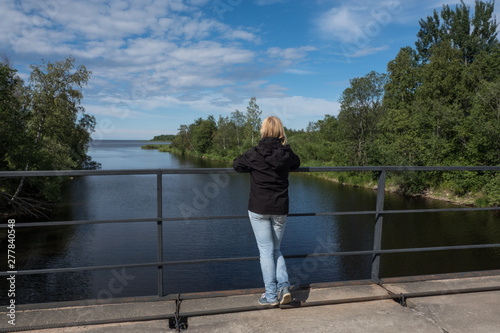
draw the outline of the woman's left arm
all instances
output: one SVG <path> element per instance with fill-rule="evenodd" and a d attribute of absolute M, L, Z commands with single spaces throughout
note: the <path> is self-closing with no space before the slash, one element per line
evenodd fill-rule
<path fill-rule="evenodd" d="M 248 162 L 247 156 L 247 152 L 246 152 L 233 160 L 233 168 L 235 171 L 240 173 L 245 172 L 249 172 L 252 170 L 251 169 Z"/>

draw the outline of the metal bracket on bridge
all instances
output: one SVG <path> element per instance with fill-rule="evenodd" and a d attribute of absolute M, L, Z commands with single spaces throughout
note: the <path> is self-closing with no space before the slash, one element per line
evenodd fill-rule
<path fill-rule="evenodd" d="M 188 317 L 181 317 L 180 314 L 180 305 L 182 301 L 180 298 L 180 293 L 178 293 L 176 301 L 176 311 L 174 315 L 174 318 L 169 318 L 169 328 L 172 329 L 176 329 L 178 333 L 182 330 L 187 330 L 188 326 Z"/>
<path fill-rule="evenodd" d="M 404 307 L 407 307 L 406 298 L 404 294 L 402 293 L 400 293 L 399 302 L 400 305 Z"/>

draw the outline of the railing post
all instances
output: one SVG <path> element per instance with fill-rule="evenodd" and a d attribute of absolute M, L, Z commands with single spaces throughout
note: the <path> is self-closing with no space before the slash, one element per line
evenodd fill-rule
<path fill-rule="evenodd" d="M 157 215 L 158 219 L 157 224 L 157 252 L 158 262 L 163 262 L 163 235 L 162 220 L 163 216 L 162 207 L 162 173 L 160 169 L 157 173 Z M 163 266 L 159 265 L 158 268 L 158 296 L 161 297 L 163 296 Z"/>
<path fill-rule="evenodd" d="M 377 251 L 381 250 L 382 238 L 383 213 L 384 207 L 385 184 L 386 176 L 386 171 L 382 170 L 379 175 L 377 192 L 376 211 L 374 233 L 374 238 L 373 251 Z M 372 269 L 371 276 L 372 280 L 378 283 L 380 282 L 379 274 L 380 264 L 380 253 L 373 254 L 372 265 Z"/>

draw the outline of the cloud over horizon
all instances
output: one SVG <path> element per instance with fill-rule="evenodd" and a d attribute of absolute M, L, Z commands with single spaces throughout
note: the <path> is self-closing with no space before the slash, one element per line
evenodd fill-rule
<path fill-rule="evenodd" d="M 411 27 L 417 29 L 419 17 L 415 13 L 416 5 L 398 0 L 388 0 L 375 3 L 365 0 L 319 1 L 258 0 L 248 1 L 208 0 L 139 0 L 78 1 L 62 0 L 41 1 L 35 0 L 8 0 L 0 3 L 0 45 L 24 80 L 28 78 L 30 64 L 61 60 L 69 56 L 75 57 L 77 64 L 84 64 L 92 73 L 83 103 L 89 113 L 94 114 L 98 120 L 111 119 L 121 128 L 114 134 L 147 132 L 149 127 L 152 134 L 158 134 L 158 119 L 165 119 L 164 132 L 175 133 L 180 123 L 189 123 L 208 114 L 226 115 L 238 108 L 243 110 L 252 96 L 266 113 L 275 111 L 288 118 L 291 128 L 305 128 L 308 122 L 322 119 L 326 113 L 334 115 L 339 111 L 338 98 L 351 77 L 367 74 L 371 70 L 381 70 L 411 36 L 393 30 Z M 432 8 L 443 5 L 441 1 L 425 0 L 421 6 Z M 421 10 L 417 13 L 432 14 L 432 9 Z M 345 85 L 330 85 L 332 81 L 345 82 Z"/>

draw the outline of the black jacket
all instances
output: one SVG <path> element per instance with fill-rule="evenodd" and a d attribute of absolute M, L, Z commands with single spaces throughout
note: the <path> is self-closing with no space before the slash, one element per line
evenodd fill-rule
<path fill-rule="evenodd" d="M 250 149 L 233 161 L 233 167 L 236 172 L 250 172 L 251 180 L 251 189 L 249 199 L 248 210 L 258 214 L 281 215 L 287 215 L 289 211 L 288 180 L 289 170 L 298 168 L 300 165 L 300 159 L 292 150 L 289 145 L 283 145 L 278 138 L 266 137 L 260 140 L 258 145 Z"/>

